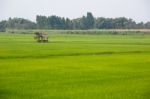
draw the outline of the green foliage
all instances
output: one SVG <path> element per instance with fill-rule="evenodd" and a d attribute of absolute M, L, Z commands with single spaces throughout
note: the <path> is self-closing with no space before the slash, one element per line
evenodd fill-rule
<path fill-rule="evenodd" d="M 37 19 L 37 22 L 38 28 L 49 29 L 91 29 L 95 28 L 100 29 L 137 29 L 150 28 L 149 22 L 145 23 L 145 24 L 141 22 L 142 23 L 137 23 L 131 19 L 128 19 L 124 17 L 116 18 L 112 19 L 114 18 L 104 18 L 102 17 L 98 18 L 94 18 L 94 17 L 90 11 L 89 13 L 88 11 L 87 16 L 83 16 L 80 18 L 78 18 L 71 20 L 68 18 L 63 18 L 56 16 L 48 16 L 50 17 L 42 16 L 37 16 L 36 21 Z"/>
<path fill-rule="evenodd" d="M 57 31 L 47 31 L 50 36 L 50 42 L 46 44 L 42 44 L 36 43 L 33 38 L 33 34 L 10 34 L 6 33 L 4 34 L 0 34 L 0 98 L 3 99 L 150 99 L 150 91 L 149 87 L 150 77 L 150 35 L 125 35 L 127 36 L 119 35 L 87 35 L 67 34 L 63 34 L 62 31 L 57 30 Z M 84 32 L 86 31 L 81 31 L 71 31 L 74 32 Z M 60 34 L 57 34 L 58 31 Z"/>
<path fill-rule="evenodd" d="M 36 17 L 36 23 L 26 19 L 20 18 L 13 18 L 12 20 L 10 17 L 8 21 L 7 19 L 7 22 L 6 27 L 1 21 L 0 23 L 1 27 L 0 25 L 1 32 L 3 30 L 5 30 L 5 28 L 14 29 L 83 29 L 81 30 L 86 29 L 84 30 L 91 29 L 150 29 L 150 22 L 144 23 L 143 22 L 137 23 L 131 19 L 128 19 L 124 17 L 116 18 L 105 18 L 101 17 L 95 18 L 92 14 L 91 12 L 87 12 L 87 15 L 79 18 L 73 19 L 72 20 L 68 18 L 61 17 L 54 15 L 46 17 L 48 16 L 44 16 L 38 15 Z"/>
<path fill-rule="evenodd" d="M 30 21 L 26 19 L 20 18 L 12 18 L 14 19 L 9 18 L 9 20 L 7 22 L 7 28 L 10 29 L 35 29 L 36 27 L 36 23 Z"/>
<path fill-rule="evenodd" d="M 5 32 L 6 30 L 6 21 L 1 21 L 0 24 L 0 32 Z"/>
<path fill-rule="evenodd" d="M 46 17 L 47 16 L 39 16 L 39 14 L 36 18 L 37 26 L 39 28 L 47 28 L 47 24 L 48 26 L 47 21 L 48 21 Z"/>
<path fill-rule="evenodd" d="M 93 28 L 94 24 L 94 20 L 95 20 L 91 12 L 88 12 L 87 15 L 86 20 L 87 20 L 86 24 L 87 22 L 86 26 L 87 24 L 87 29 L 89 29 Z"/>
<path fill-rule="evenodd" d="M 48 16 L 50 17 L 42 16 L 37 16 L 36 19 L 37 25 L 40 30 L 40 28 L 45 29 L 62 29 L 71 28 L 70 23 L 70 21 L 67 17 L 67 19 L 56 16 Z"/>

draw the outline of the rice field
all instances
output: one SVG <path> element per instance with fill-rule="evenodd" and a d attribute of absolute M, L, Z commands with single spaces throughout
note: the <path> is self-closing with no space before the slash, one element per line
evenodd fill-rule
<path fill-rule="evenodd" d="M 150 99 L 150 35 L 95 35 L 85 34 L 49 33 L 49 43 L 37 43 L 33 38 L 34 34 L 20 34 L 0 33 L 0 99 Z"/>

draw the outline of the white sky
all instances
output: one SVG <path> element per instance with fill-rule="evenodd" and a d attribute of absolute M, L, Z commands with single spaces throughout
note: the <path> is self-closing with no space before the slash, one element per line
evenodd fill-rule
<path fill-rule="evenodd" d="M 80 17 L 84 15 L 86 15 L 87 12 L 92 12 L 95 17 L 109 17 L 113 18 L 118 17 L 125 17 L 134 19 L 136 22 L 145 21 L 143 22 L 150 21 L 150 0 L 0 0 L 0 20 L 8 19 L 10 17 L 18 17 L 30 19 L 30 20 L 35 21 L 36 15 L 43 15 L 48 16 L 55 15 L 63 17 L 67 17 L 71 18 L 71 19 Z"/>

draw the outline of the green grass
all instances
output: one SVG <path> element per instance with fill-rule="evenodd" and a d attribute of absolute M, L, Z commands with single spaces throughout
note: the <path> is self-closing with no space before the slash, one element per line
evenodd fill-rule
<path fill-rule="evenodd" d="M 34 41 L 32 34 L 7 34 L 9 33 L 2 34 L 1 32 L 0 37 L 0 99 L 150 99 L 150 35 L 87 35 L 65 34 L 51 34 L 49 43 L 38 43 Z"/>

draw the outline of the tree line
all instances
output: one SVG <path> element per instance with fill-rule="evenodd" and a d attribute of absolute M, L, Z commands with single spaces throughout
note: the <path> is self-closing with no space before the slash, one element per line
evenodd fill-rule
<path fill-rule="evenodd" d="M 36 17 L 36 22 L 33 22 L 29 20 L 21 18 L 9 18 L 8 20 L 2 21 L 0 23 L 0 31 L 5 31 L 6 28 L 11 29 L 150 29 L 150 22 L 142 23 L 144 22 L 137 23 L 132 19 L 124 18 L 126 17 L 112 18 L 107 18 L 101 17 L 95 18 L 92 14 L 91 12 L 87 12 L 87 15 L 85 16 L 79 17 L 81 18 L 72 19 L 61 17 L 54 15 L 46 17 L 48 16 L 44 16 L 38 15 Z"/>

